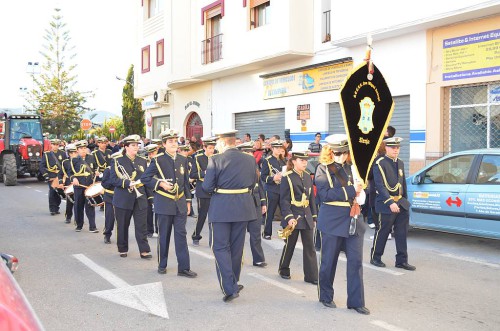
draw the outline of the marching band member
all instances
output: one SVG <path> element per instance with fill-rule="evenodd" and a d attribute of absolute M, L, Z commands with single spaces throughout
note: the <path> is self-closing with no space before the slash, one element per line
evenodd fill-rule
<path fill-rule="evenodd" d="M 178 145 L 177 141 L 178 137 L 178 132 L 172 129 L 168 129 L 160 134 L 165 152 L 157 155 L 150 164 L 145 173 L 142 175 L 141 180 L 145 185 L 154 191 L 154 201 L 155 211 L 159 216 L 158 220 L 159 224 L 158 253 L 158 273 L 162 274 L 166 274 L 170 237 L 173 226 L 174 232 L 175 251 L 178 263 L 178 276 L 184 276 L 192 279 L 198 275 L 190 269 L 190 260 L 186 237 L 187 235 L 186 227 L 187 215 L 191 206 L 191 194 L 189 188 L 188 160 L 185 157 L 177 153 Z"/>
<path fill-rule="evenodd" d="M 148 238 L 158 237 L 158 215 L 154 213 L 154 206 L 153 202 L 154 198 L 154 193 L 150 191 L 151 190 L 146 186 L 146 190 L 151 192 L 148 192 L 148 200 L 147 223 L 147 230 Z M 154 157 L 158 154 L 159 146 L 156 144 L 152 143 L 144 147 L 148 155 L 148 159 L 147 161 L 148 167 L 152 161 Z"/>
<path fill-rule="evenodd" d="M 49 203 L 49 210 L 51 215 L 60 214 L 59 210 L 61 202 L 61 198 L 55 189 L 59 186 L 59 174 L 62 169 L 61 163 L 66 157 L 65 153 L 59 150 L 59 146 L 61 142 L 59 139 L 50 139 L 51 146 L 51 150 L 44 153 L 42 159 L 40 163 L 40 171 L 43 176 L 48 182 L 49 191 L 48 195 Z"/>
<path fill-rule="evenodd" d="M 94 158 L 92 155 L 88 155 L 88 144 L 86 140 L 81 140 L 74 143 L 77 149 L 78 156 L 72 159 L 71 160 L 71 166 L 69 174 L 74 187 L 74 203 L 76 227 L 74 231 L 79 232 L 82 230 L 84 222 L 84 210 L 89 222 L 89 231 L 93 233 L 99 233 L 95 221 L 95 209 L 85 197 L 85 189 L 93 183 L 94 179 L 98 172 L 96 163 Z"/>
<path fill-rule="evenodd" d="M 248 222 L 257 219 L 256 208 L 251 193 L 257 181 L 255 160 L 252 156 L 242 153 L 235 148 L 236 130 L 219 133 L 219 139 L 217 145 L 218 154 L 210 157 L 202 186 L 205 191 L 212 195 L 208 216 L 210 227 L 210 244 L 216 260 L 216 271 L 223 294 L 223 301 L 228 302 L 238 297 L 243 286 L 238 284 L 240 275 L 245 235 Z"/>
<path fill-rule="evenodd" d="M 195 229 L 192 234 L 193 246 L 199 246 L 199 242 L 202 238 L 201 233 L 207 217 L 211 196 L 203 190 L 202 185 L 206 171 L 208 161 L 214 154 L 215 147 L 217 138 L 213 137 L 205 137 L 201 139 L 203 143 L 203 153 L 197 153 L 194 159 L 190 173 L 190 178 L 196 180 L 196 189 L 195 194 L 197 199 L 198 211 L 198 216 Z"/>
<path fill-rule="evenodd" d="M 417 270 L 415 266 L 408 264 L 407 241 L 407 234 L 409 226 L 409 212 L 410 204 L 407 198 L 407 190 L 405 177 L 404 164 L 402 160 L 398 158 L 400 150 L 400 143 L 403 139 L 399 137 L 384 138 L 385 151 L 385 155 L 376 160 L 373 170 L 373 179 L 376 190 L 375 209 L 378 216 L 378 226 L 374 238 L 371 253 L 371 264 L 380 267 L 386 267 L 381 258 L 384 252 L 387 240 L 394 226 L 396 250 L 397 251 L 396 258 L 395 267 L 411 271 Z"/>
<path fill-rule="evenodd" d="M 114 153 L 111 156 L 108 167 L 103 171 L 102 180 L 102 185 L 104 189 L 103 199 L 104 201 L 105 223 L 103 234 L 104 236 L 104 244 L 111 244 L 111 240 L 110 240 L 114 226 L 115 220 L 115 216 L 113 203 L 114 191 L 115 187 L 111 181 L 111 168 L 115 166 L 113 163 L 115 158 L 122 156 L 122 152 L 118 152 Z"/>
<path fill-rule="evenodd" d="M 261 242 L 261 232 L 262 218 L 266 211 L 267 210 L 265 193 L 262 185 L 260 185 L 260 174 L 258 170 L 258 165 L 256 164 L 257 181 L 252 191 L 253 196 L 256 209 L 257 219 L 248 222 L 247 230 L 250 236 L 250 241 L 249 239 L 253 260 L 253 265 L 259 267 L 263 268 L 267 266 Z M 237 146 L 238 149 L 247 154 L 253 156 L 253 150 L 254 142 L 247 142 Z"/>
<path fill-rule="evenodd" d="M 265 189 L 267 197 L 267 212 L 266 214 L 264 230 L 262 234 L 263 238 L 267 240 L 271 240 L 272 232 L 272 224 L 276 210 L 280 201 L 280 184 L 282 177 L 282 171 L 287 162 L 284 160 L 285 150 L 282 140 L 275 140 L 271 143 L 272 151 L 272 155 L 268 157 L 262 162 L 261 177 L 265 185 Z"/>
<path fill-rule="evenodd" d="M 70 178 L 69 174 L 71 170 L 71 159 L 72 159 L 78 156 L 77 147 L 73 144 L 68 144 L 66 147 L 67 155 L 68 153 L 69 158 L 62 161 L 62 172 L 60 173 L 60 177 L 63 187 L 66 187 L 72 184 Z M 65 223 L 67 224 L 71 223 L 71 219 L 73 216 L 74 202 L 71 197 L 66 197 L 66 202 Z"/>
<path fill-rule="evenodd" d="M 285 279 L 290 279 L 290 264 L 298 237 L 300 232 L 303 248 L 303 259 L 304 281 L 316 285 L 318 282 L 318 269 L 317 265 L 316 252 L 314 248 L 314 226 L 317 216 L 315 200 L 312 180 L 310 174 L 306 171 L 308 155 L 308 152 L 292 152 L 287 165 L 287 171 L 283 175 L 280 186 L 280 204 L 282 216 L 281 224 L 283 228 L 293 229 L 291 233 L 285 240 L 285 245 L 283 249 L 279 267 L 279 275 Z"/>
<path fill-rule="evenodd" d="M 130 135 L 122 140 L 124 147 L 122 154 L 114 159 L 113 166 L 110 171 L 110 179 L 115 187 L 114 191 L 113 202 L 115 217 L 117 224 L 117 244 L 120 257 L 127 257 L 128 249 L 128 237 L 130 222 L 133 215 L 134 219 L 135 235 L 141 258 L 146 259 L 152 259 L 150 247 L 148 243 L 146 229 L 147 208 L 148 204 L 147 200 L 146 191 L 143 184 L 138 181 L 147 167 L 147 163 L 146 159 L 138 155 L 140 135 Z"/>
<path fill-rule="evenodd" d="M 94 150 L 92 153 L 96 161 L 98 168 L 97 170 L 101 173 L 108 167 L 108 163 L 110 159 L 112 154 L 111 150 L 107 149 L 108 140 L 107 138 L 103 136 L 96 139 L 97 145 L 98 145 L 98 149 Z"/>
<path fill-rule="evenodd" d="M 351 206 L 356 196 L 363 192 L 362 184 L 358 181 L 354 181 L 350 165 L 346 164 L 349 148 L 346 134 L 335 134 L 325 138 L 327 145 L 323 146 L 320 156 L 320 164 L 317 168 L 315 178 L 317 193 L 322 204 L 319 211 L 317 228 L 320 232 L 321 246 L 321 257 L 319 271 L 319 284 L 318 288 L 319 300 L 324 306 L 331 308 L 337 308 L 333 299 L 334 291 L 333 287 L 340 249 L 344 247 L 347 260 L 347 307 L 356 311 L 361 314 L 369 315 L 370 311 L 365 307 L 362 262 L 363 256 L 364 224 L 359 218 L 354 221 L 355 226 L 351 226 Z"/>

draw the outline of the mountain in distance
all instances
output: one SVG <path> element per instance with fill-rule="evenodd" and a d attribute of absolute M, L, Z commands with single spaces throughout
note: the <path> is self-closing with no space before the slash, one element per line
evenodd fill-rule
<path fill-rule="evenodd" d="M 122 117 L 122 113 L 115 113 L 107 111 L 92 111 L 85 113 L 82 117 L 85 119 L 89 119 L 92 117 L 91 121 L 95 124 L 102 124 L 107 120 L 108 120 L 113 117 Z"/>

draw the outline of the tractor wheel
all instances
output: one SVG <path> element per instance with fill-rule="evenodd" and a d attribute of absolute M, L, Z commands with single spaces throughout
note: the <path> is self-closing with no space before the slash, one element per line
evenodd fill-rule
<path fill-rule="evenodd" d="M 3 178 L 5 186 L 13 186 L 17 185 L 17 167 L 16 160 L 14 154 L 7 154 L 3 156 L 3 170 L 4 168 Z"/>

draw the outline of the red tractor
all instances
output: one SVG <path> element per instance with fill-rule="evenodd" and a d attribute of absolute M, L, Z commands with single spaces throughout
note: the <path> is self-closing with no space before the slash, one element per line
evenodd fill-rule
<path fill-rule="evenodd" d="M 11 186 L 16 185 L 18 176 L 22 176 L 28 173 L 32 177 L 39 176 L 39 166 L 43 152 L 43 139 L 41 121 L 40 115 L 29 115 L 25 114 L 17 115 L 10 115 L 0 113 L 0 122 L 2 122 L 0 133 L 0 182 L 4 182 L 5 186 Z"/>

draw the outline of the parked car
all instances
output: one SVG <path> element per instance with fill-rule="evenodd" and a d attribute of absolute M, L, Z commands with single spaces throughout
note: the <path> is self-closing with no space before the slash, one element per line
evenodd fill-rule
<path fill-rule="evenodd" d="M 419 228 L 489 238 L 500 239 L 500 148 L 462 151 L 445 156 L 407 178 L 408 197 L 411 203 L 410 218 L 410 225 Z"/>
<path fill-rule="evenodd" d="M 0 330 L 4 330 L 35 331 L 44 330 L 39 320 L 25 296 L 23 292 L 17 283 L 12 274 L 17 267 L 17 259 L 11 255 L 4 254 L 2 252 L 0 262 Z"/>

